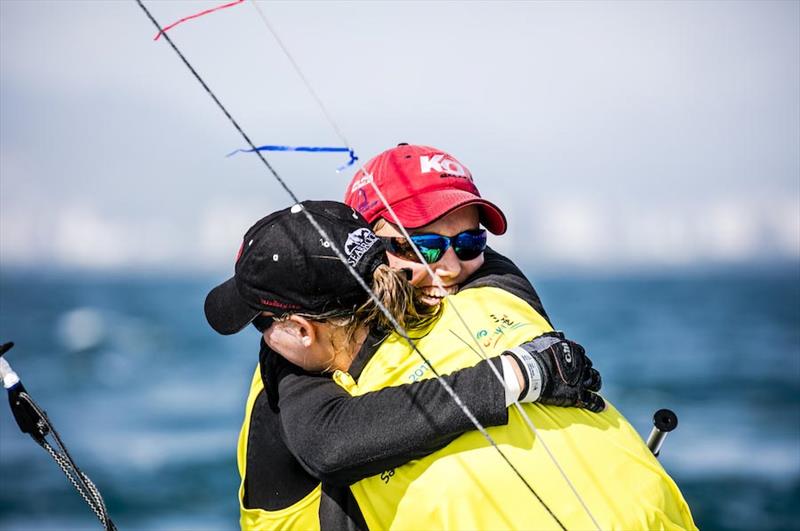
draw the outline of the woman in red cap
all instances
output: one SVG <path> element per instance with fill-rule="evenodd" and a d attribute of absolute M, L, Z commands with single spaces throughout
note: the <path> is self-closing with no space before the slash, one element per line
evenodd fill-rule
<path fill-rule="evenodd" d="M 537 293 L 519 269 L 509 260 L 487 247 L 486 230 L 496 235 L 505 234 L 507 227 L 506 217 L 498 207 L 481 196 L 468 168 L 450 154 L 432 147 L 403 143 L 378 155 L 369 161 L 355 175 L 345 192 L 345 202 L 364 216 L 378 236 L 384 237 L 388 248 L 390 265 L 395 268 L 409 269 L 412 273 L 411 283 L 418 288 L 426 302 L 436 305 L 445 296 L 456 293 L 467 281 L 481 285 L 495 285 L 525 299 L 536 311 L 549 320 Z M 421 253 L 422 262 L 406 238 L 403 229 L 407 231 Z M 503 277 L 502 283 L 495 282 L 499 277 Z"/>

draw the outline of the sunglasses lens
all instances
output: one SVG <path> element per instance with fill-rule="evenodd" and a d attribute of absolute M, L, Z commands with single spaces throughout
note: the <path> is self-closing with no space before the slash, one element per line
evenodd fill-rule
<path fill-rule="evenodd" d="M 418 246 L 421 253 L 427 263 L 429 264 L 437 262 L 443 254 L 442 250 L 437 248 L 428 248 L 424 246 Z"/>
<path fill-rule="evenodd" d="M 384 237 L 383 240 L 391 253 L 399 257 L 412 261 L 419 261 L 411 245 L 404 238 L 392 237 Z"/>
<path fill-rule="evenodd" d="M 420 235 L 412 235 L 411 239 L 419 249 L 426 262 L 430 264 L 438 261 L 450 245 L 449 238 L 434 234 L 422 234 Z"/>
<path fill-rule="evenodd" d="M 486 230 L 473 230 L 463 232 L 457 235 L 454 239 L 454 251 L 457 257 L 462 260 L 471 260 L 476 258 L 485 250 L 487 243 Z"/>

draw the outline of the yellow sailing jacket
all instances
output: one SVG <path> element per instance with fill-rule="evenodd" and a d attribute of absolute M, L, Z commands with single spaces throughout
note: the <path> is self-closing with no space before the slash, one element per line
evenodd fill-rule
<path fill-rule="evenodd" d="M 516 408 L 511 408 L 508 425 L 488 428 L 489 434 L 567 529 L 595 529 L 591 520 L 543 448 L 545 442 L 576 488 L 602 529 L 697 529 L 681 493 L 636 432 L 613 406 L 598 415 L 580 409 L 524 404 L 523 408 L 538 430 L 539 438 L 533 435 Z M 479 432 L 473 430 L 433 454 L 353 484 L 350 488 L 370 529 L 558 529 L 558 524 Z M 437 332 L 419 339 L 418 346 L 441 375 L 478 363 L 479 355 L 467 346 L 474 344 L 453 310 L 454 303 L 489 356 L 494 356 L 552 329 L 524 300 L 495 287 L 470 288 L 446 299 L 442 318 L 434 324 Z M 433 377 L 431 369 L 398 337 L 392 334 L 366 364 L 356 383 L 348 373 L 336 372 L 333 378 L 353 395 Z"/>
<path fill-rule="evenodd" d="M 240 511 L 240 525 L 242 530 L 266 531 L 271 530 L 320 530 L 319 517 L 318 515 L 320 502 L 321 487 L 317 486 L 306 496 L 295 504 L 281 510 L 269 511 L 257 508 L 246 508 L 243 502 L 244 498 L 245 478 L 247 467 L 247 447 L 251 415 L 257 397 L 264 389 L 259 365 L 257 366 L 252 381 L 247 401 L 245 418 L 240 432 L 237 451 L 237 462 L 241 480 L 238 495 Z"/>

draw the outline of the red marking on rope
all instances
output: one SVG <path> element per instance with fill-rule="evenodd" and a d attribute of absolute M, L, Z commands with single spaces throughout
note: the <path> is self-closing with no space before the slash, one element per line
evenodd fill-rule
<path fill-rule="evenodd" d="M 162 34 L 176 26 L 186 21 L 223 9 L 231 7 L 243 2 L 245 0 L 236 0 L 229 3 L 205 10 L 201 12 L 183 18 L 165 27 L 155 36 L 154 40 L 158 40 Z"/>

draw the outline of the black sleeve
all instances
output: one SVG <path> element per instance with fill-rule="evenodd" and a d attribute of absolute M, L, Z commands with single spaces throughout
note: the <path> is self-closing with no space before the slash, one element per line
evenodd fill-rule
<path fill-rule="evenodd" d="M 434 379 L 383 389 L 354 398 L 328 377 L 311 375 L 286 362 L 278 373 L 279 403 L 282 428 L 288 448 L 309 473 L 332 485 L 346 485 L 395 467 L 444 447 L 460 435 L 476 428 L 438 381 Z M 443 377 L 483 426 L 496 426 L 509 422 L 503 386 L 492 372 L 490 362 L 503 374 L 499 358 L 494 358 Z"/>
<path fill-rule="evenodd" d="M 487 247 L 484 253 L 484 264 L 462 285 L 461 290 L 476 287 L 496 287 L 509 292 L 527 302 L 553 326 L 535 289 L 518 267 L 508 258 Z"/>
<path fill-rule="evenodd" d="M 245 508 L 257 508 L 269 511 L 275 511 L 287 508 L 303 499 L 319 484 L 319 480 L 307 473 L 300 464 L 289 451 L 280 434 L 280 419 L 278 411 L 269 406 L 266 392 L 262 391 L 256 399 L 251 412 L 247 448 L 247 456 L 242 503 Z"/>

